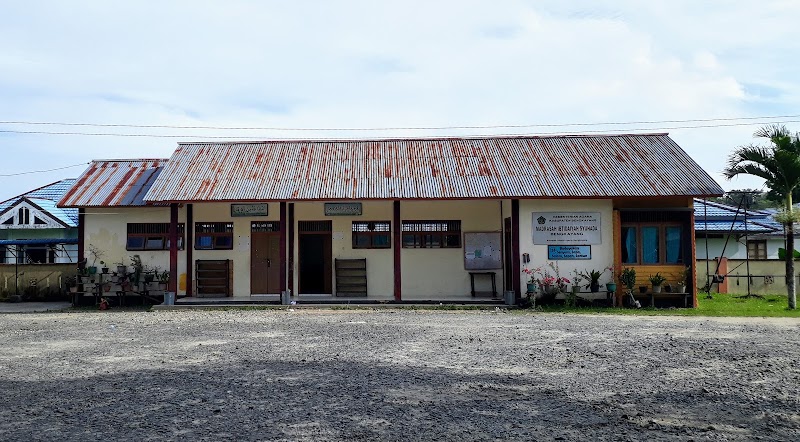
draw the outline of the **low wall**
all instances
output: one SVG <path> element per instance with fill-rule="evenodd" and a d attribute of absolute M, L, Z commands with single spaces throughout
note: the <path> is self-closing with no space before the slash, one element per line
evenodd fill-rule
<path fill-rule="evenodd" d="M 18 292 L 25 299 L 59 299 L 68 297 L 66 285 L 66 278 L 75 276 L 77 272 L 77 267 L 75 263 L 65 264 L 0 264 L 0 298 L 5 299 Z"/>
<path fill-rule="evenodd" d="M 781 260 L 749 260 L 750 294 L 786 294 L 785 262 Z M 726 275 L 723 283 L 712 283 L 711 288 L 712 293 L 748 294 L 748 260 L 722 258 L 719 263 L 719 275 Z M 713 276 L 717 267 L 717 260 L 697 260 L 697 284 L 698 290 L 706 285 L 706 266 L 708 262 L 708 274 Z M 800 261 L 795 267 L 800 271 Z"/>

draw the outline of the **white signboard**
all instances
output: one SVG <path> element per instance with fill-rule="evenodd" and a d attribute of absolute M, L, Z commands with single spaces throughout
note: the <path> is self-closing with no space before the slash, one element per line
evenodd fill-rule
<path fill-rule="evenodd" d="M 533 243 L 544 245 L 574 244 L 587 245 L 601 244 L 601 214 L 597 212 L 532 212 Z"/>

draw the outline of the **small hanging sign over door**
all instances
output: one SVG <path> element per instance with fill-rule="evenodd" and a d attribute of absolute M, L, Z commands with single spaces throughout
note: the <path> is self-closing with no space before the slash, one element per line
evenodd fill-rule
<path fill-rule="evenodd" d="M 362 203 L 358 202 L 352 203 L 324 203 L 324 212 L 325 216 L 362 216 Z"/>
<path fill-rule="evenodd" d="M 263 216 L 268 216 L 268 203 L 260 203 L 258 204 L 231 204 L 231 217 L 240 217 Z"/>

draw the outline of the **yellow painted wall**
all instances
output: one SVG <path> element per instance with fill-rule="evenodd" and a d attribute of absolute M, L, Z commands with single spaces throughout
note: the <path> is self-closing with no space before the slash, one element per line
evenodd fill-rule
<path fill-rule="evenodd" d="M 217 260 L 232 259 L 232 290 L 234 296 L 250 296 L 250 268 L 251 254 L 250 245 L 251 225 L 252 221 L 280 221 L 280 203 L 268 203 L 268 216 L 248 217 L 230 217 L 230 203 L 198 203 L 193 205 L 193 218 L 195 222 L 233 222 L 233 250 L 193 250 L 193 260 Z"/>
<path fill-rule="evenodd" d="M 300 221 L 332 221 L 332 259 L 339 258 L 346 259 L 365 258 L 367 262 L 367 285 L 368 299 L 393 299 L 393 249 L 352 249 L 352 221 L 393 221 L 393 201 L 362 201 L 362 216 L 324 216 L 324 202 L 303 202 L 295 203 L 295 220 L 294 281 L 293 294 L 298 294 L 299 278 L 299 251 L 297 245 L 297 226 Z M 331 286 L 335 292 L 335 268 L 332 272 Z M 330 262 L 333 270 L 333 261 Z"/>
<path fill-rule="evenodd" d="M 468 272 L 464 267 L 463 232 L 502 231 L 501 200 L 445 200 L 443 201 L 401 201 L 401 220 L 461 220 L 462 234 L 462 247 L 455 249 L 402 249 L 402 300 L 446 299 L 450 297 L 470 296 L 470 281 Z M 488 291 L 491 287 L 487 277 L 476 278 L 476 291 Z M 495 270 L 498 295 L 502 294 L 502 269 Z"/>
<path fill-rule="evenodd" d="M 142 260 L 142 264 L 152 269 L 156 267 L 162 271 L 169 270 L 169 251 L 130 251 L 126 250 L 127 232 L 127 223 L 168 223 L 170 219 L 170 207 L 145 207 L 129 208 L 112 207 L 108 208 L 92 208 L 86 209 L 85 224 L 85 255 L 87 259 L 87 267 L 92 265 L 92 257 L 89 251 L 90 244 L 105 252 L 101 259 L 114 271 L 118 262 L 130 267 L 132 255 L 138 254 Z M 178 275 L 184 274 L 186 267 L 185 251 L 179 251 L 178 260 Z M 185 223 L 185 208 L 180 208 L 179 213 L 179 222 Z M 179 290 L 179 295 L 185 294 L 185 290 Z M 95 264 L 100 267 L 99 259 Z"/>
<path fill-rule="evenodd" d="M 612 201 L 608 199 L 589 200 L 548 199 L 544 200 L 520 200 L 520 254 L 529 253 L 531 258 L 528 268 L 544 267 L 548 265 L 547 245 L 534 245 L 532 234 L 532 212 L 599 212 L 601 219 L 601 244 L 591 245 L 591 260 L 564 260 L 554 261 L 558 266 L 561 277 L 565 277 L 573 281 L 573 270 L 583 271 L 592 269 L 601 271 L 613 265 L 613 244 Z M 521 280 L 522 288 L 524 292 L 527 278 L 520 268 L 517 272 Z M 599 281 L 603 284 L 610 281 L 610 273 L 606 271 Z M 585 280 L 581 285 L 589 283 Z M 554 272 L 548 268 L 551 274 Z"/>

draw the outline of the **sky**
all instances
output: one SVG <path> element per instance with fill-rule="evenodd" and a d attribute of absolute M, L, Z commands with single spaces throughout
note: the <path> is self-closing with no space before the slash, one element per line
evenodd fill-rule
<path fill-rule="evenodd" d="M 724 179 L 720 173 L 732 148 L 756 142 L 751 134 L 767 122 L 783 122 L 791 131 L 800 131 L 800 2 L 795 0 L 731 1 L 434 1 L 168 1 L 0 1 L 0 201 L 61 179 L 78 177 L 91 159 L 130 158 L 168 158 L 180 141 L 294 138 L 367 138 L 514 134 L 666 132 L 726 189 L 763 186 L 754 178 Z M 172 128 L 103 126 L 98 125 L 177 126 Z M 517 126 L 525 127 L 453 128 L 457 126 Z M 252 127 L 260 130 L 227 130 L 233 127 Z M 186 126 L 211 126 L 217 129 L 191 129 Z"/>

